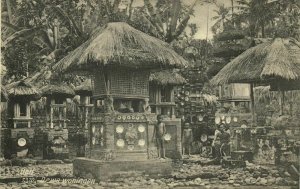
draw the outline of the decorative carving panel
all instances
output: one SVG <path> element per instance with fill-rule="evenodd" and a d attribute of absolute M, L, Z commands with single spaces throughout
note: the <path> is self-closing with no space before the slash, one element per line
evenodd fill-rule
<path fill-rule="evenodd" d="M 115 149 L 119 151 L 146 151 L 148 142 L 147 141 L 147 124 L 142 122 L 130 123 L 122 122 L 124 123 L 115 123 Z"/>
<path fill-rule="evenodd" d="M 95 123 L 91 125 L 91 131 L 90 129 L 91 136 L 90 134 L 91 138 L 91 146 L 94 147 L 100 147 L 100 148 L 105 146 L 104 136 L 105 128 L 103 124 L 99 123 Z"/>

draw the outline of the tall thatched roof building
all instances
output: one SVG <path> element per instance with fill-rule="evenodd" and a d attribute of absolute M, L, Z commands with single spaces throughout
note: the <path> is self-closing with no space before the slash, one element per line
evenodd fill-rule
<path fill-rule="evenodd" d="M 97 29 L 90 39 L 73 51 L 68 55 L 57 63 L 53 68 L 58 71 L 79 70 L 88 70 L 94 77 L 94 97 L 104 98 L 109 95 L 115 98 L 132 98 L 141 99 L 148 98 L 149 94 L 148 90 L 149 86 L 149 79 L 150 69 L 161 69 L 187 66 L 187 62 L 179 55 L 166 43 L 154 37 L 148 35 L 130 26 L 126 23 L 119 22 L 109 23 L 105 26 Z"/>
<path fill-rule="evenodd" d="M 237 57 L 225 66 L 211 81 L 214 84 L 218 85 L 226 83 L 269 83 L 275 80 L 281 79 L 289 81 L 294 80 L 300 80 L 300 43 L 294 39 L 285 39 L 277 38 L 271 41 L 263 43 L 249 49 Z"/>
<path fill-rule="evenodd" d="M 173 50 L 172 50 L 168 44 L 154 37 L 148 35 L 130 26 L 126 23 L 118 22 L 109 23 L 104 27 L 97 29 L 90 39 L 73 51 L 54 66 L 54 70 L 63 71 L 69 69 L 80 69 L 89 67 L 113 65 L 134 68 L 151 68 L 182 67 L 187 65 L 187 62 Z"/>

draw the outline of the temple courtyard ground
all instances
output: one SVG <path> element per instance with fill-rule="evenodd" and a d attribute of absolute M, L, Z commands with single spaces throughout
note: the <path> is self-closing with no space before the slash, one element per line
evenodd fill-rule
<path fill-rule="evenodd" d="M 248 163 L 246 168 L 241 168 L 227 169 L 223 168 L 219 165 L 203 165 L 204 160 L 195 156 L 177 163 L 171 176 L 167 177 L 158 174 L 156 178 L 151 178 L 147 175 L 133 174 L 129 176 L 117 178 L 113 180 L 101 181 L 96 181 L 92 179 L 82 179 L 73 177 L 73 167 L 71 162 L 63 162 L 59 160 L 47 161 L 30 161 L 24 164 L 17 166 L 13 166 L 2 163 L 0 167 L 0 189 L 23 189 L 40 188 L 44 189 L 57 188 L 98 189 L 109 188 L 123 189 L 128 188 L 141 189 L 139 188 L 150 189 L 170 188 L 183 189 L 228 189 L 232 188 L 255 189 L 290 189 L 299 188 L 299 183 L 295 177 L 283 169 L 273 166 L 265 166 Z M 17 162 L 9 162 L 14 164 Z"/>

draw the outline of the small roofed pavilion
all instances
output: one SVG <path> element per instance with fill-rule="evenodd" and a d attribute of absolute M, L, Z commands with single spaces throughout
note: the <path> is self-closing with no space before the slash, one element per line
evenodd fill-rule
<path fill-rule="evenodd" d="M 10 84 L 6 85 L 6 87 L 9 99 L 7 106 L 7 127 L 9 128 L 10 136 L 7 141 L 9 145 L 4 147 L 4 155 L 6 158 L 10 158 L 16 155 L 18 157 L 25 157 L 31 153 L 30 148 L 32 147 L 32 143 L 34 136 L 34 128 L 31 127 L 31 120 L 32 122 L 30 102 L 32 101 L 39 100 L 41 96 L 38 90 L 34 86 L 27 82 L 22 80 L 20 81 L 14 82 Z"/>
<path fill-rule="evenodd" d="M 58 83 L 56 84 L 50 84 L 45 86 L 41 89 L 43 97 L 47 97 L 46 105 L 47 107 L 47 116 L 46 114 L 47 120 L 47 128 L 51 128 L 52 129 L 56 126 L 60 128 L 67 128 L 66 107 L 67 98 L 72 98 L 76 95 L 75 94 L 74 90 L 69 86 L 63 83 Z"/>
<path fill-rule="evenodd" d="M 176 116 L 175 115 L 175 106 L 174 90 L 177 86 L 182 85 L 186 83 L 186 79 L 179 74 L 179 73 L 174 70 L 166 70 L 162 71 L 156 72 L 150 74 L 150 90 L 149 88 L 150 94 L 150 104 L 151 110 L 153 113 L 165 115 L 171 118 Z"/>
<path fill-rule="evenodd" d="M 81 120 L 83 124 L 82 123 L 83 128 L 88 129 L 88 118 L 92 108 L 93 108 L 93 104 L 91 104 L 92 88 L 91 83 L 91 79 L 90 81 L 89 79 L 85 81 L 80 85 L 75 88 L 75 94 L 80 96 L 80 103 L 78 107 L 79 107 L 79 112 L 80 120 Z"/>
<path fill-rule="evenodd" d="M 249 83 L 252 85 L 251 90 L 252 113 L 254 119 L 254 109 L 253 84 L 268 84 L 272 87 L 280 91 L 295 89 L 299 89 L 300 77 L 300 43 L 293 38 L 276 38 L 276 39 L 263 43 L 249 49 L 234 59 L 223 68 L 211 81 L 212 84 L 219 85 L 227 83 Z"/>
<path fill-rule="evenodd" d="M 8 104 L 8 113 L 10 126 L 13 128 L 26 127 L 30 128 L 31 126 L 31 120 L 30 101 L 34 101 L 40 99 L 40 94 L 36 88 L 34 86 L 27 82 L 23 81 L 19 81 L 6 85 L 6 86 L 9 99 Z"/>
<path fill-rule="evenodd" d="M 47 158 L 61 159 L 69 157 L 69 150 L 67 147 L 68 134 L 69 134 L 67 127 L 67 98 L 72 98 L 76 95 L 73 89 L 67 85 L 61 82 L 54 82 L 56 83 L 46 85 L 41 89 L 42 93 L 42 96 L 47 98 L 46 103 L 46 115 L 47 123 L 46 127 L 47 131 L 47 137 L 48 143 L 44 152 L 43 156 Z"/>

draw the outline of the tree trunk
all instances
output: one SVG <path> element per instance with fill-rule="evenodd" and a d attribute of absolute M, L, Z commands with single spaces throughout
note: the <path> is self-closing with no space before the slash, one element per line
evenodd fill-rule
<path fill-rule="evenodd" d="M 232 18 L 233 20 L 234 8 L 234 0 L 231 0 L 231 4 L 232 12 Z"/>
<path fill-rule="evenodd" d="M 251 107 L 252 120 L 253 122 L 252 121 L 252 126 L 255 126 L 256 125 L 255 110 L 254 95 L 254 85 L 252 82 L 250 85 L 250 93 Z"/>
<path fill-rule="evenodd" d="M 262 38 L 265 38 L 265 26 L 263 21 L 261 25 L 261 31 L 262 29 L 261 33 L 262 31 Z"/>
<path fill-rule="evenodd" d="M 231 0 L 231 4 L 232 18 L 232 22 L 234 29 L 235 27 L 234 14 L 234 0 Z"/>
<path fill-rule="evenodd" d="M 11 23 L 12 21 L 12 12 L 10 0 L 6 0 L 6 3 L 8 15 L 8 20 L 9 18 L 8 22 Z"/>
<path fill-rule="evenodd" d="M 172 9 L 171 18 L 168 29 L 167 34 L 167 41 L 173 41 L 173 37 L 175 34 L 176 29 L 177 25 L 177 21 L 178 21 L 180 9 L 181 9 L 180 2 L 179 0 L 173 0 L 172 5 Z"/>

